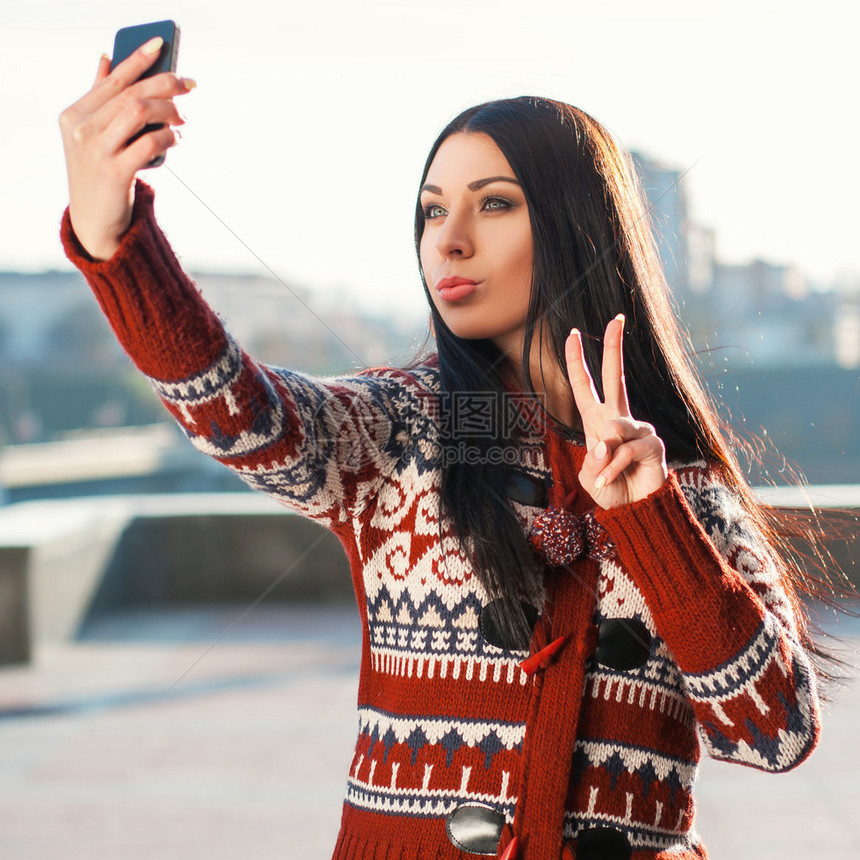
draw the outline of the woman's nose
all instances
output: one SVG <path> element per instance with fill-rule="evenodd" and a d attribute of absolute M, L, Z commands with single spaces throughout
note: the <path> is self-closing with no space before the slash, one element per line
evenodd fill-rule
<path fill-rule="evenodd" d="M 449 213 L 446 217 L 443 225 L 437 236 L 436 246 L 439 253 L 444 257 L 470 257 L 474 252 L 474 241 L 468 217 L 464 215 L 460 216 L 455 213 Z"/>

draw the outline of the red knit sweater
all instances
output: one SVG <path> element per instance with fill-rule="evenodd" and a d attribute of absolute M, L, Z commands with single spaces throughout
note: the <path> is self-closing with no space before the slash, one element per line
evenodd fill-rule
<path fill-rule="evenodd" d="M 363 625 L 358 737 L 348 779 L 336 860 L 454 859 L 501 855 L 516 835 L 519 860 L 686 859 L 707 857 L 694 829 L 693 788 L 701 742 L 712 756 L 775 772 L 793 768 L 815 748 L 819 727 L 815 682 L 771 553 L 737 499 L 706 464 L 675 465 L 665 486 L 643 501 L 609 511 L 598 510 L 576 481 L 585 450 L 548 426 L 517 451 L 511 504 L 546 561 L 546 597 L 527 648 L 500 641 L 492 625 L 492 607 L 440 507 L 439 380 L 434 361 L 413 370 L 372 369 L 348 378 L 321 379 L 257 364 L 238 347 L 182 271 L 154 219 L 152 190 L 138 182 L 133 223 L 112 260 L 92 263 L 77 243 L 66 211 L 61 230 L 65 251 L 87 278 L 120 341 L 194 443 L 255 487 L 334 531 L 348 555 Z M 527 672 L 520 663 L 538 653 Z"/>

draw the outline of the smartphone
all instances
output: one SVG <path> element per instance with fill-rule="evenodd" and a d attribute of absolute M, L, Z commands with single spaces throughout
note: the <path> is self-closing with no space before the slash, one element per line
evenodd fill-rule
<path fill-rule="evenodd" d="M 144 43 L 157 36 L 161 36 L 164 41 L 159 55 L 150 67 L 140 76 L 139 80 L 167 71 L 175 71 L 176 67 L 180 34 L 180 28 L 171 20 L 162 21 L 122 28 L 116 33 L 111 64 L 111 71 Z M 145 133 L 161 128 L 163 124 L 148 124 L 128 141 L 127 145 L 132 143 Z M 145 167 L 156 167 L 164 162 L 166 156 L 162 154 L 148 163 Z"/>

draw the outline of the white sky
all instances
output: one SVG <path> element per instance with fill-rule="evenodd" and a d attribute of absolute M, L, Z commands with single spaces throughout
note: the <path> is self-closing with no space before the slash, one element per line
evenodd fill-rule
<path fill-rule="evenodd" d="M 547 95 L 577 104 L 608 126 L 626 144 L 679 169 L 691 168 L 686 181 L 694 218 L 717 229 L 719 257 L 732 263 L 759 256 L 778 262 L 794 262 L 820 280 L 860 267 L 860 170 L 856 56 L 860 6 L 841 0 L 712 0 L 706 4 L 680 0 L 328 0 L 131 2 L 127 0 L 2 0 L 0 68 L 5 116 L 0 137 L 0 269 L 67 268 L 57 238 L 58 219 L 68 199 L 56 116 L 90 86 L 100 52 L 111 52 L 114 31 L 122 26 L 173 17 L 182 29 L 179 72 L 197 78 L 200 87 L 180 101 L 188 121 L 181 144 L 168 154 L 167 166 L 144 174 L 156 186 L 158 218 L 187 269 L 261 272 L 261 264 L 176 178 L 180 177 L 280 278 L 319 290 L 341 289 L 374 310 L 415 313 L 423 308 L 411 238 L 414 195 L 426 152 L 441 127 L 462 108 L 486 99 L 525 94 Z"/>

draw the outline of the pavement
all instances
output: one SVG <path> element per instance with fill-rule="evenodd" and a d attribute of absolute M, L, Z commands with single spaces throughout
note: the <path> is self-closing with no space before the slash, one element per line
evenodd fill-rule
<path fill-rule="evenodd" d="M 92 624 L 78 641 L 40 645 L 31 666 L 0 668 L 0 858 L 14 860 L 233 860 L 237 858 L 327 860 L 333 847 L 356 727 L 355 702 L 361 636 L 354 608 L 258 605 L 119 612 Z M 860 684 L 851 677 L 830 692 L 820 747 L 808 762 L 786 775 L 769 775 L 735 765 L 704 760 L 697 788 L 700 832 L 713 860 L 793 860 L 817 855 L 832 860 L 860 858 L 860 747 L 856 727 L 860 706 Z M 824 623 L 841 637 L 840 651 L 854 665 L 858 665 L 860 621 L 843 615 L 837 623 L 829 615 Z"/>

